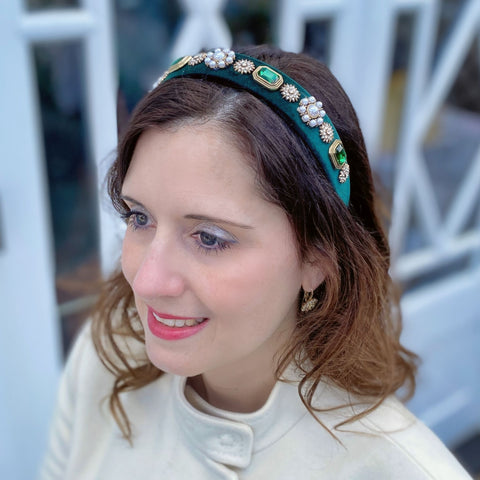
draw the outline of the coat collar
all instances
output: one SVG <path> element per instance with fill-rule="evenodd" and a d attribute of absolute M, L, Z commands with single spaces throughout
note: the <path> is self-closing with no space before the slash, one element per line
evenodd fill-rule
<path fill-rule="evenodd" d="M 253 413 L 238 413 L 222 410 L 212 406 L 205 401 L 190 387 L 186 385 L 186 378 L 175 376 L 173 380 L 175 401 L 174 406 L 176 419 L 181 429 L 193 448 L 201 451 L 201 453 L 215 462 L 239 468 L 246 468 L 252 460 L 252 455 L 266 448 L 277 441 L 283 436 L 308 413 L 299 397 L 296 383 L 277 382 L 263 407 Z"/>

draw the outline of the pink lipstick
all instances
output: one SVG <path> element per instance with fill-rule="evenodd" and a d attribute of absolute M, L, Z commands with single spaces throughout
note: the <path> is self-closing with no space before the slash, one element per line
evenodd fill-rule
<path fill-rule="evenodd" d="M 147 321 L 150 332 L 157 337 L 166 340 L 180 340 L 194 335 L 204 328 L 208 322 L 208 318 L 183 317 L 157 312 L 148 307 L 148 316 Z"/>

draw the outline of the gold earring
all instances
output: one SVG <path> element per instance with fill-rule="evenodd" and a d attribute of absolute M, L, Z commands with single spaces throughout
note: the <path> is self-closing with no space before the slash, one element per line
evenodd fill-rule
<path fill-rule="evenodd" d="M 316 306 L 318 302 L 318 299 L 314 298 L 313 295 L 313 291 L 305 291 L 303 297 L 301 308 L 301 313 L 306 313 L 312 311 Z"/>

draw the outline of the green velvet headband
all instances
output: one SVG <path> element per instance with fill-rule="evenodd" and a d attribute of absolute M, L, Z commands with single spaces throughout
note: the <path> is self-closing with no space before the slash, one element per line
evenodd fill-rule
<path fill-rule="evenodd" d="M 153 86 L 155 88 L 164 81 L 177 77 L 218 78 L 248 91 L 264 102 L 286 121 L 304 140 L 320 162 L 330 182 L 343 202 L 348 206 L 350 194 L 349 167 L 345 150 L 336 129 L 323 108 L 322 103 L 312 96 L 300 85 L 288 76 L 269 65 L 257 59 L 225 49 L 218 48 L 207 53 L 202 52 L 194 56 L 184 56 L 175 61 Z"/>

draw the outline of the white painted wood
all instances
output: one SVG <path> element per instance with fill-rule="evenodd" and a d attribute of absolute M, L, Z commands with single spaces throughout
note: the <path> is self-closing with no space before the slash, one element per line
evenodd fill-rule
<path fill-rule="evenodd" d="M 366 145 L 373 165 L 378 156 L 384 124 L 383 120 L 391 68 L 395 29 L 394 0 L 384 0 L 380 2 L 373 0 L 363 0 L 354 2 L 345 2 L 335 24 L 331 42 L 331 55 L 330 68 L 339 80 L 349 96 L 356 110 L 364 136 Z"/>
<path fill-rule="evenodd" d="M 0 317 L 0 444 L 0 478 L 33 479 L 46 442 L 46 435 L 56 390 L 56 384 L 61 365 L 59 332 L 54 285 L 53 257 L 48 200 L 38 118 L 36 92 L 29 45 L 18 33 L 22 13 L 20 1 L 0 2 L 0 77 L 0 144 L 3 148 L 0 163 L 0 198 L 2 246 L 0 252 L 0 295 L 2 307 Z"/>
<path fill-rule="evenodd" d="M 53 250 L 46 176 L 31 49 L 32 41 L 48 42 L 84 40 L 88 122 L 92 152 L 99 169 L 99 183 L 102 184 L 109 154 L 116 146 L 116 72 L 111 34 L 110 1 L 83 0 L 83 9 L 41 12 L 24 12 L 21 0 L 0 2 L 0 75 L 2 108 L 0 112 L 0 142 L 4 156 L 0 164 L 0 208 L 2 245 L 0 251 L 0 293 L 2 300 L 0 330 L 0 478 L 34 479 L 46 444 L 49 421 L 54 403 L 61 362 L 60 327 L 54 289 L 55 281 Z M 105 272 L 110 271 L 118 257 L 119 248 L 117 223 L 102 209 L 100 213 L 103 268 Z"/>
<path fill-rule="evenodd" d="M 424 84 L 422 91 L 423 96 L 420 109 L 418 105 L 415 111 L 417 115 L 414 121 L 414 134 L 419 138 L 423 138 L 427 131 L 440 107 L 443 103 L 456 77 L 466 55 L 475 37 L 479 34 L 480 24 L 480 2 L 476 0 L 469 0 L 463 8 L 459 18 L 456 22 L 441 55 L 436 68 L 428 83 L 428 87 Z"/>
<path fill-rule="evenodd" d="M 435 248 L 417 250 L 402 256 L 401 260 L 395 266 L 394 274 L 396 281 L 405 282 L 422 274 L 428 273 L 436 268 L 441 267 L 452 261 L 465 257 L 468 254 L 480 250 L 480 236 L 477 231 L 473 230 L 454 237 L 443 243 L 441 249 Z M 478 302 L 478 294 L 472 292 L 476 302 Z"/>
<path fill-rule="evenodd" d="M 279 47 L 286 51 L 301 52 L 303 48 L 305 39 L 305 29 L 307 21 L 314 21 L 324 19 L 334 19 L 344 7 L 344 0 L 323 0 L 321 3 L 316 0 L 299 0 L 295 1 L 289 0 L 279 0 L 276 13 L 275 38 Z"/>
<path fill-rule="evenodd" d="M 429 74 L 428 67 L 431 63 L 432 41 L 436 28 L 438 9 L 436 2 L 422 1 L 415 9 L 417 21 L 412 62 L 410 66 L 403 120 L 400 136 L 390 238 L 394 260 L 392 271 L 396 279 L 406 281 L 413 279 L 474 252 L 480 252 L 480 230 L 478 226 L 467 232 L 462 230 L 477 204 L 479 181 L 479 159 L 473 159 L 472 167 L 466 171 L 445 219 L 441 218 L 433 184 L 422 153 L 423 140 L 441 107 L 475 35 L 478 34 L 480 3 L 473 0 L 467 2 L 448 39 L 433 72 Z M 440 282 L 431 281 L 418 291 L 411 292 L 403 297 L 402 304 L 405 317 L 405 343 L 420 355 L 423 363 L 419 374 L 417 393 L 409 406 L 449 445 L 453 445 L 479 429 L 480 358 L 477 353 L 480 339 L 480 303 L 478 293 L 480 278 L 478 264 L 471 263 L 463 272 L 450 275 Z M 401 255 L 407 232 L 408 222 L 414 208 L 419 218 L 426 247 Z"/>
<path fill-rule="evenodd" d="M 186 13 L 186 17 L 172 49 L 170 57 L 173 60 L 181 56 L 197 53 L 202 50 L 219 47 L 225 48 L 231 46 L 232 40 L 230 31 L 222 15 L 222 10 L 226 2 L 225 0 L 211 0 L 207 1 L 189 0 L 179 0 Z"/>
<path fill-rule="evenodd" d="M 421 151 L 423 138 L 427 130 L 432 123 L 456 76 L 466 53 L 478 31 L 480 23 L 480 3 L 470 0 L 465 6 L 447 42 L 433 74 L 428 78 L 426 66 L 430 63 L 431 41 L 431 34 L 434 30 L 432 20 L 436 15 L 433 11 L 419 10 L 418 37 L 411 67 L 402 129 L 400 133 L 400 145 L 397 161 L 398 165 L 394 193 L 394 202 L 390 235 L 390 241 L 395 262 L 392 271 L 395 276 L 401 272 L 397 278 L 407 279 L 406 275 L 420 272 L 418 265 L 423 265 L 427 268 L 433 267 L 432 258 L 443 259 L 444 263 L 452 258 L 455 250 L 451 248 L 452 236 L 460 231 L 475 207 L 478 197 L 479 174 L 478 159 L 473 160 L 472 167 L 464 173 L 464 179 L 448 212 L 446 221 L 442 222 L 433 187 Z M 422 252 L 415 252 L 418 264 L 414 269 L 410 260 L 399 257 L 407 234 L 407 228 L 412 206 L 416 208 L 417 213 L 420 217 L 427 246 Z M 473 249 L 477 248 L 477 240 L 466 243 Z M 478 230 L 472 233 L 473 237 L 480 236 Z"/>
<path fill-rule="evenodd" d="M 58 10 L 44 12 L 40 11 L 32 13 L 24 13 L 20 20 L 20 27 L 23 38 L 30 41 L 51 41 L 81 38 L 93 28 L 95 21 L 91 14 L 85 11 L 73 10 L 57 11 Z"/>
<path fill-rule="evenodd" d="M 121 247 L 123 223 L 115 213 L 107 196 L 104 182 L 107 171 L 114 157 L 117 141 L 116 100 L 117 86 L 117 77 L 116 56 L 113 43 L 112 20 L 111 15 L 112 9 L 110 0 L 84 0 L 84 7 L 95 20 L 95 28 L 85 37 L 86 79 L 88 123 L 92 154 L 97 168 L 99 204 L 100 239 L 100 257 L 104 274 L 111 272 L 118 266 Z"/>
<path fill-rule="evenodd" d="M 444 226 L 445 234 L 449 237 L 459 234 L 472 214 L 474 210 L 480 203 L 480 147 L 467 172 L 465 172 L 465 177 L 462 183 L 459 187 L 446 218 Z M 480 234 L 479 239 L 480 242 Z"/>
<path fill-rule="evenodd" d="M 479 401 L 480 387 L 480 359 L 478 352 L 480 337 L 478 290 L 480 283 L 480 267 L 447 278 L 434 284 L 427 285 L 421 289 L 404 297 L 402 301 L 402 308 L 404 316 L 403 342 L 420 355 L 422 359 L 418 380 L 417 393 L 409 405 L 412 410 L 450 446 L 457 444 L 480 429 Z"/>
<path fill-rule="evenodd" d="M 423 155 L 423 140 L 441 107 L 480 25 L 480 1 L 468 0 L 448 37 L 434 71 L 430 71 L 439 15 L 439 0 L 387 0 L 380 2 L 369 0 L 315 2 L 307 0 L 281 0 L 278 18 L 278 42 L 284 49 L 298 51 L 303 49 L 306 22 L 329 18 L 332 27 L 331 36 L 330 67 L 344 87 L 357 111 L 369 151 L 374 164 L 383 125 L 383 107 L 390 73 L 395 23 L 400 14 L 412 14 L 415 20 L 402 123 L 400 131 L 394 182 L 392 224 L 390 238 L 393 260 L 392 273 L 397 280 L 406 281 L 417 278 L 451 262 L 470 255 L 471 260 L 462 273 L 452 274 L 440 283 L 431 281 L 418 291 L 404 295 L 402 302 L 405 312 L 405 340 L 425 361 L 420 373 L 418 392 L 411 405 L 415 412 L 437 431 L 441 438 L 451 445 L 479 427 L 480 357 L 476 354 L 480 332 L 479 269 L 480 259 L 480 217 L 475 227 L 468 231 L 462 231 L 478 204 L 480 187 L 480 156 L 478 152 L 459 187 L 445 217 L 441 216 L 434 185 Z M 425 247 L 402 253 L 407 238 L 410 218 L 414 209 L 418 220 Z M 437 345 L 444 349 L 438 352 Z"/>
<path fill-rule="evenodd" d="M 415 180 L 420 159 L 420 147 L 414 142 L 415 130 L 413 126 L 417 107 L 420 103 L 427 82 L 432 56 L 438 13 L 438 1 L 426 1 L 416 9 L 417 20 L 412 43 L 415 47 L 412 52 L 410 62 L 403 111 L 403 120 L 400 128 L 398 153 L 395 160 L 396 164 L 396 171 L 393 195 L 392 222 L 389 235 L 392 257 L 396 262 L 404 244 L 408 225 L 409 217 L 414 200 L 413 196 Z M 433 215 L 433 222 L 438 223 L 438 210 Z M 430 191 L 429 198 L 433 196 Z"/>

